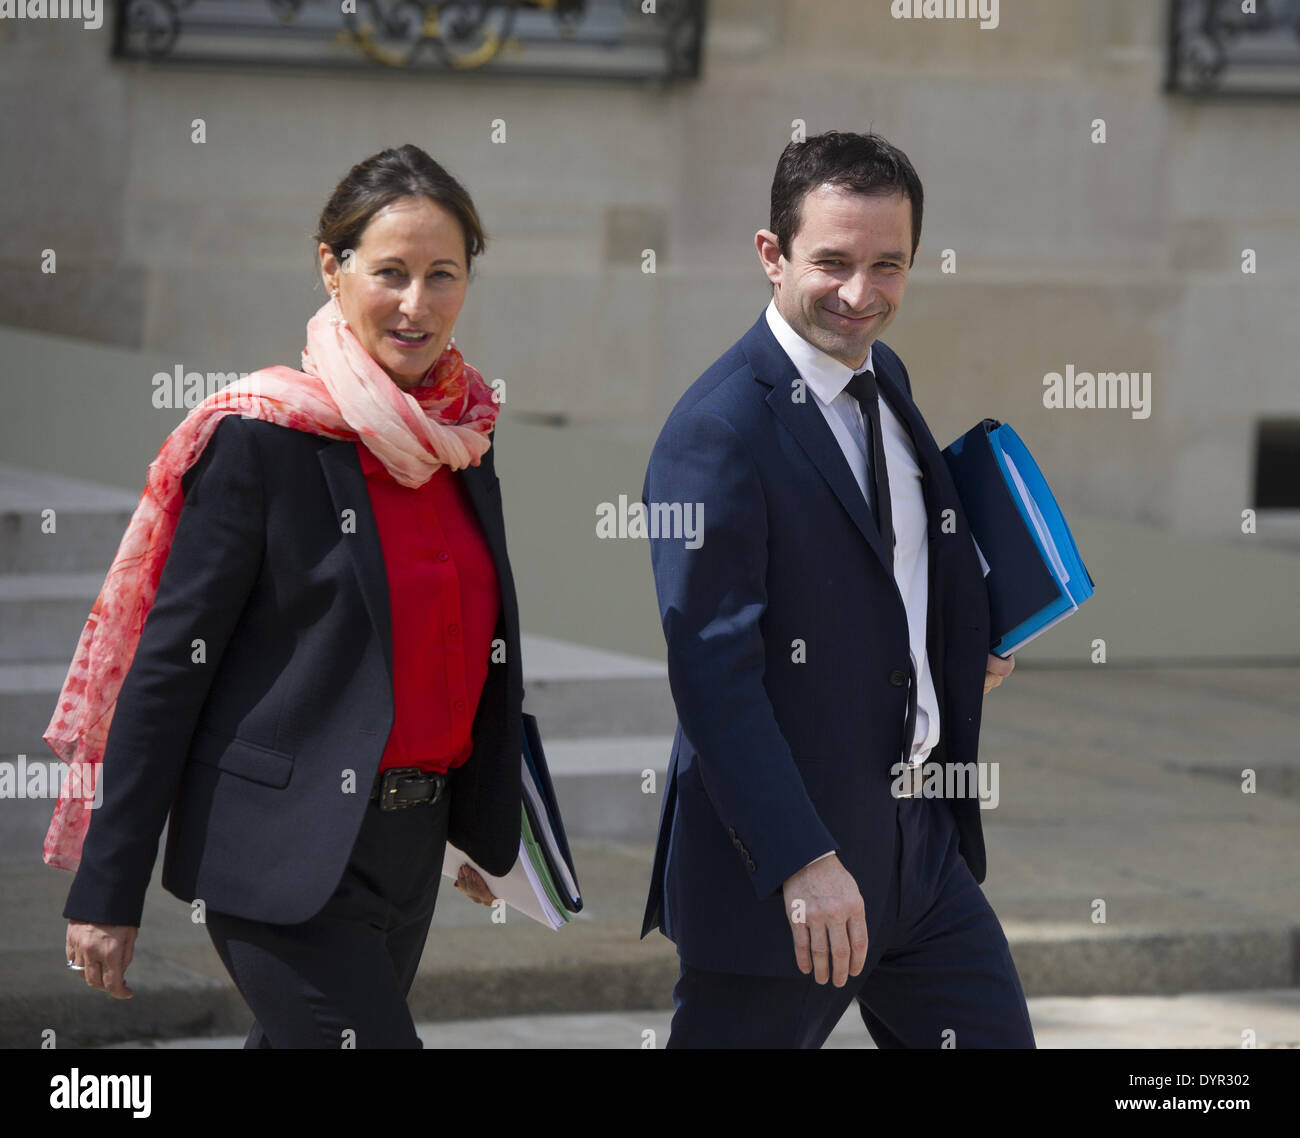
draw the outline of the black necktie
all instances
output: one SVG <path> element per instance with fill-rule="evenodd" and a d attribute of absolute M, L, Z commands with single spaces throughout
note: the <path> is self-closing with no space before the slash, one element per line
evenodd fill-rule
<path fill-rule="evenodd" d="M 886 461 L 881 426 L 878 387 L 874 374 L 868 369 L 853 376 L 845 388 L 858 402 L 870 427 L 868 464 L 871 471 L 877 528 L 891 557 L 890 572 L 895 541 Z M 903 763 L 909 763 L 915 729 L 917 701 L 917 679 L 909 651 L 908 672 L 908 698 L 903 737 L 902 757 Z"/>
<path fill-rule="evenodd" d="M 844 389 L 858 401 L 868 425 L 868 464 L 871 475 L 873 491 L 873 505 L 877 527 L 886 548 L 892 558 L 895 541 L 886 461 L 881 426 L 878 390 L 874 374 L 868 370 L 853 375 Z"/>

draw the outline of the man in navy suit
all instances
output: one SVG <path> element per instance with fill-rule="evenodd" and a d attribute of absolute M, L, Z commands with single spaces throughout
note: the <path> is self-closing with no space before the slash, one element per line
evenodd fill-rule
<path fill-rule="evenodd" d="M 770 225 L 754 239 L 773 299 L 751 328 L 688 389 L 667 419 L 650 459 L 644 495 L 652 519 L 694 507 L 703 540 L 651 528 L 651 554 L 678 719 L 642 936 L 658 926 L 676 943 L 681 963 L 669 1047 L 820 1047 L 853 999 L 880 1047 L 1033 1047 L 1034 1041 L 1022 988 L 999 923 L 979 887 L 986 869 L 978 799 L 969 793 L 933 796 L 930 787 L 973 786 L 982 698 L 1014 665 L 989 654 L 989 617 L 981 561 L 942 455 L 912 398 L 909 376 L 898 356 L 877 338 L 896 316 L 919 243 L 923 189 L 906 155 L 876 135 L 830 133 L 786 146 L 773 181 Z M 966 776 L 935 782 L 932 765 Z"/>

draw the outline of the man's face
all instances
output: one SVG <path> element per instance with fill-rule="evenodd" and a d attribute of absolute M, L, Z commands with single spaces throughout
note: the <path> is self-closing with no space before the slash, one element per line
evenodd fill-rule
<path fill-rule="evenodd" d="M 801 337 L 856 371 L 864 362 L 871 344 L 893 320 L 904 294 L 911 258 L 911 202 L 901 194 L 865 195 L 825 186 L 809 191 L 803 199 L 798 230 L 790 242 L 789 259 L 780 253 L 774 233 L 762 229 L 755 238 L 764 269 L 774 286 L 774 300 L 780 314 Z"/>

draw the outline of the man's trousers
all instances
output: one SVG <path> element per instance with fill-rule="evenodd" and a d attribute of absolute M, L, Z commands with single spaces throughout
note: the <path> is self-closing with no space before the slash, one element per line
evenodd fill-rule
<path fill-rule="evenodd" d="M 855 999 L 871 1037 L 880 1048 L 1033 1048 L 1035 1044 L 1024 994 L 1001 925 L 958 850 L 958 834 L 951 810 L 941 798 L 899 798 L 896 858 L 883 927 L 868 929 L 868 953 L 863 971 L 840 988 L 815 982 L 814 976 L 786 979 L 707 971 L 681 963 L 668 1047 L 819 1048 Z"/>

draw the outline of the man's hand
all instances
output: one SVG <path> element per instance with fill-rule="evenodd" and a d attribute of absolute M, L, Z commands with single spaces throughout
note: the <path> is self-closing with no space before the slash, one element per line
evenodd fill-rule
<path fill-rule="evenodd" d="M 70 920 L 65 941 L 65 958 L 75 964 L 85 967 L 83 975 L 88 986 L 104 991 L 118 999 L 129 999 L 135 994 L 124 982 L 125 972 L 133 957 L 133 944 L 139 930 L 136 926 L 99 924 Z"/>
<path fill-rule="evenodd" d="M 1004 659 L 990 653 L 986 666 L 986 676 L 984 684 L 984 695 L 1001 684 L 1002 680 L 1014 670 L 1014 654 Z"/>
<path fill-rule="evenodd" d="M 812 972 L 817 983 L 824 984 L 831 974 L 834 986 L 843 988 L 849 975 L 859 976 L 865 964 L 868 941 L 864 903 L 855 880 L 843 866 L 836 854 L 810 863 L 783 883 L 786 915 L 792 927 L 796 960 L 802 973 Z"/>
<path fill-rule="evenodd" d="M 453 886 L 478 903 L 485 905 L 491 905 L 497 898 L 493 895 L 480 874 L 467 864 L 463 864 L 458 871 L 458 876 Z"/>

